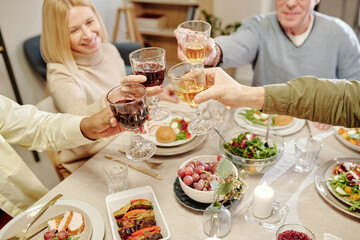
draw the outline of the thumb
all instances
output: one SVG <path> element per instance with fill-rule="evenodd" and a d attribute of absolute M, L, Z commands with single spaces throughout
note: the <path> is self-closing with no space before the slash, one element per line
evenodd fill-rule
<path fill-rule="evenodd" d="M 218 94 L 217 93 L 213 87 L 210 87 L 210 88 L 204 91 L 197 94 L 194 99 L 195 103 L 199 104 L 209 100 L 212 99 L 216 99 Z"/>

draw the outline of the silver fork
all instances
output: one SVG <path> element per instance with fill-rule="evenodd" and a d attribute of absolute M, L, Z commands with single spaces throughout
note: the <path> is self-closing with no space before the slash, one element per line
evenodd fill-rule
<path fill-rule="evenodd" d="M 6 239 L 7 240 L 26 240 L 29 239 L 25 237 L 25 236 L 28 231 L 30 227 L 42 214 L 62 196 L 63 196 L 62 194 L 58 194 L 53 198 L 39 210 L 35 216 L 31 217 L 26 227 L 10 238 Z"/>

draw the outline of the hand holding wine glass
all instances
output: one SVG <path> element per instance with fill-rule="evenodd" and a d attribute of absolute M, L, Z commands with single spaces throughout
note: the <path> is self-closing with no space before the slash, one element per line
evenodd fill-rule
<path fill-rule="evenodd" d="M 196 108 L 196 120 L 191 121 L 188 126 L 188 130 L 189 130 L 191 134 L 196 135 L 206 134 L 214 128 L 214 122 L 210 120 L 202 118 L 201 111 L 198 106 L 194 101 L 194 97 L 200 92 L 204 91 L 207 87 L 204 72 L 204 67 L 202 63 L 186 63 L 182 62 L 174 66 L 169 70 L 168 75 L 169 78 L 179 99 L 194 108 Z"/>
<path fill-rule="evenodd" d="M 145 48 L 139 49 L 130 53 L 129 57 L 134 74 L 138 75 L 142 75 L 146 76 L 147 80 L 141 83 L 146 87 L 161 86 L 163 83 L 165 76 L 165 50 L 161 48 L 155 47 Z M 151 119 L 155 121 L 160 121 L 168 118 L 170 114 L 170 110 L 164 108 L 160 108 L 157 106 L 158 98 L 154 95 L 151 99 L 152 105 L 152 109 L 150 112 Z"/>
<path fill-rule="evenodd" d="M 204 63 L 208 55 L 212 55 L 216 56 L 215 43 L 210 37 L 211 29 L 211 25 L 206 22 L 198 20 L 191 20 L 180 24 L 175 32 L 178 42 L 179 46 L 178 55 L 181 61 L 184 55 L 188 62 L 200 62 Z"/>
<path fill-rule="evenodd" d="M 155 153 L 156 145 L 150 141 L 144 140 L 141 136 L 139 132 L 147 118 L 148 112 L 146 89 L 143 85 L 136 83 L 126 83 L 111 89 L 107 95 L 107 99 L 114 114 L 121 127 L 131 131 L 136 131 L 136 134 L 132 140 L 130 145 L 127 149 L 126 154 L 129 159 L 139 161 L 149 159 Z"/>

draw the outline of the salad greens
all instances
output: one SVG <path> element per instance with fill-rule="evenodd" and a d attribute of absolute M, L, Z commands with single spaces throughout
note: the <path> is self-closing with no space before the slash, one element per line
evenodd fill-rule
<path fill-rule="evenodd" d="M 225 143 L 223 146 L 226 150 L 236 155 L 244 158 L 253 159 L 264 159 L 269 158 L 276 155 L 280 150 L 278 150 L 275 143 L 273 147 L 266 147 L 262 139 L 257 136 L 256 134 L 252 134 L 248 132 L 245 132 L 232 139 L 230 143 Z"/>
<path fill-rule="evenodd" d="M 238 114 L 242 115 L 248 120 L 255 124 L 262 125 L 262 126 L 266 126 L 267 124 L 268 117 L 264 118 L 265 117 L 261 117 L 262 112 L 260 110 L 256 109 L 245 109 L 245 112 L 239 112 Z M 273 127 L 277 125 L 274 123 L 276 116 L 273 115 L 272 118 L 271 126 Z M 259 117 L 254 117 L 257 116 Z"/>
<path fill-rule="evenodd" d="M 179 129 L 179 131 L 176 135 L 176 140 L 174 141 L 181 140 L 185 140 L 190 138 L 191 136 L 190 132 L 188 130 L 188 122 L 183 119 L 175 118 L 170 122 L 170 127 Z"/>
<path fill-rule="evenodd" d="M 343 173 L 335 175 L 336 176 L 331 177 L 328 181 L 331 187 L 340 197 L 348 199 L 351 205 L 347 210 L 352 211 L 356 211 L 354 210 L 360 209 L 360 201 L 359 197 L 360 193 L 359 186 L 358 184 L 352 184 L 353 181 L 350 180 L 348 176 L 349 172 L 343 172 Z"/>

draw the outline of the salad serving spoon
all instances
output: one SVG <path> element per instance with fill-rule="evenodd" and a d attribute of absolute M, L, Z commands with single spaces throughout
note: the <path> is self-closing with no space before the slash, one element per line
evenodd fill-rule
<path fill-rule="evenodd" d="M 269 147 L 268 142 L 269 133 L 270 129 L 271 121 L 271 115 L 268 116 L 268 121 L 267 126 L 265 140 L 264 145 L 265 147 Z"/>

